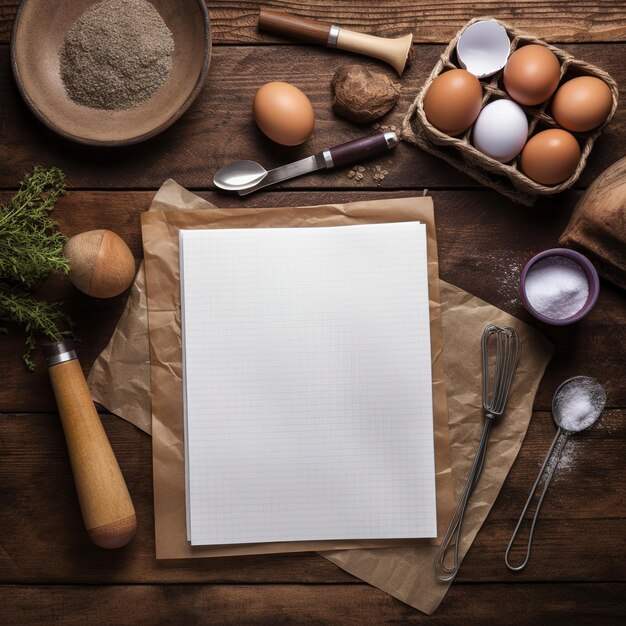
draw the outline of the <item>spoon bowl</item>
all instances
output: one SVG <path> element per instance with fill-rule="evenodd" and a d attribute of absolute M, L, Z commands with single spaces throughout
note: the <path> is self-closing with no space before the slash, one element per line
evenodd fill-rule
<path fill-rule="evenodd" d="M 247 189 L 252 187 L 259 183 L 268 173 L 266 169 L 258 163 L 250 160 L 240 160 L 228 164 L 219 169 L 214 178 L 214 184 L 221 189 L 231 191 L 237 191 Z"/>
<path fill-rule="evenodd" d="M 600 416 L 606 403 L 606 393 L 602 385 L 595 378 L 584 376 L 577 376 L 567 380 L 560 385 L 554 395 L 552 405 L 553 418 L 560 429 L 569 433 L 576 433 L 591 427 Z"/>

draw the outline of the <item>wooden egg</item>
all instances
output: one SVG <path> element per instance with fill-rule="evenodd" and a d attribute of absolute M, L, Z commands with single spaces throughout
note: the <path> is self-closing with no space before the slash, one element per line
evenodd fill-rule
<path fill-rule="evenodd" d="M 97 298 L 109 298 L 119 295 L 129 287 L 135 277 L 135 263 L 132 253 L 124 241 L 115 233 L 108 230 L 100 229 L 85 232 L 72 237 L 65 246 L 64 254 L 70 263 L 69 279 L 80 291 Z"/>

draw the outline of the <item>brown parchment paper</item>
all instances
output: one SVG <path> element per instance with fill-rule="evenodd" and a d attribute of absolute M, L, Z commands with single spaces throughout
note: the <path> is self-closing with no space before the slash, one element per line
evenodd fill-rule
<path fill-rule="evenodd" d="M 491 430 L 483 471 L 465 513 L 459 558 L 463 559 L 491 509 L 522 445 L 530 421 L 535 393 L 553 351 L 552 345 L 539 333 L 516 318 L 448 283 L 440 280 L 443 330 L 444 334 L 444 360 L 448 385 L 449 421 L 453 474 L 456 498 L 463 489 L 483 427 L 481 385 L 481 337 L 484 326 L 490 322 L 516 328 L 523 348 L 504 416 L 494 422 Z M 430 614 L 440 605 L 451 583 L 440 583 L 433 577 L 432 566 L 437 546 L 422 545 L 417 547 L 389 548 L 376 550 L 328 551 L 321 554 L 350 573 L 424 612 Z"/>
<path fill-rule="evenodd" d="M 305 551 L 327 549 L 420 544 L 425 540 L 314 541 L 220 546 L 191 546 L 186 539 L 183 446 L 183 406 L 179 271 L 179 230 L 192 228 L 303 227 L 402 221 L 420 221 L 426 224 L 427 233 L 431 339 L 433 364 L 433 397 L 435 436 L 435 463 L 437 494 L 438 534 L 442 536 L 453 506 L 446 391 L 444 379 L 437 254 L 432 199 L 423 197 L 311 207 L 252 209 L 214 209 L 179 211 L 152 211 L 141 215 L 148 300 L 148 313 L 151 362 L 153 457 L 153 471 L 155 506 L 155 529 L 157 558 L 179 558 Z M 160 203 L 174 189 L 167 188 L 159 192 Z"/>
<path fill-rule="evenodd" d="M 106 347 L 100 354 L 92 365 L 87 381 L 93 399 L 112 413 L 128 421 L 150 435 L 152 426 L 150 375 L 150 363 L 147 298 L 145 284 L 145 268 L 142 262 L 137 273 L 124 309 L 116 327 Z M 217 208 L 169 179 L 164 184 L 153 200 L 150 210 L 173 210 Z"/>
<path fill-rule="evenodd" d="M 553 350 L 541 335 L 518 320 L 453 285 L 440 281 L 442 317 L 449 417 L 452 467 L 456 494 L 462 489 L 482 428 L 479 354 L 481 329 L 489 322 L 512 325 L 520 332 L 522 340 L 522 357 L 505 415 L 492 429 L 484 473 L 470 504 L 465 520 L 461 553 L 463 557 L 486 517 L 518 452 L 527 428 L 537 387 Z M 108 346 L 96 361 L 89 377 L 90 388 L 96 400 L 113 412 L 146 432 L 151 433 L 149 352 L 144 270 L 141 266 L 124 312 Z M 450 585 L 437 583 L 432 576 L 432 562 L 435 549 L 429 546 L 418 547 L 329 551 L 321 554 L 349 572 L 427 614 L 435 611 Z M 170 180 L 165 182 L 150 208 L 162 211 L 213 207 Z"/>

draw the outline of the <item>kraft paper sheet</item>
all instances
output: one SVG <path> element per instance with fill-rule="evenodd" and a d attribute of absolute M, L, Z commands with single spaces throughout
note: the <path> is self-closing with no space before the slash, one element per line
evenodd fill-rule
<path fill-rule="evenodd" d="M 420 221 L 426 224 L 427 235 L 431 337 L 433 364 L 433 399 L 438 530 L 442 537 L 454 504 L 451 470 L 447 404 L 444 377 L 436 242 L 431 198 L 409 198 L 366 203 L 298 208 L 236 209 L 213 209 L 178 211 L 150 211 L 142 215 L 142 229 L 146 275 L 151 363 L 153 462 L 156 550 L 159 559 L 309 551 L 327 549 L 415 545 L 434 541 L 410 539 L 280 542 L 223 546 L 191 546 L 186 538 L 184 484 L 182 351 L 181 346 L 179 266 L 179 229 L 219 228 L 331 226 L 396 221 Z"/>
<path fill-rule="evenodd" d="M 522 357 L 505 416 L 492 430 L 484 473 L 476 489 L 465 519 L 461 555 L 464 556 L 487 516 L 517 455 L 527 429 L 537 388 L 553 349 L 542 336 L 524 323 L 460 289 L 440 280 L 441 303 L 444 343 L 443 353 L 446 373 L 452 469 L 456 495 L 462 488 L 482 429 L 480 355 L 480 337 L 484 326 L 491 322 L 515 327 L 520 334 L 523 347 Z M 151 434 L 150 364 L 147 302 L 143 264 L 133 286 L 125 309 L 108 345 L 96 361 L 89 376 L 89 385 L 95 400 L 116 414 Z M 441 602 L 449 586 L 435 581 L 432 574 L 432 562 L 436 548 L 430 545 L 411 547 L 325 551 L 323 555 L 347 571 L 422 611 L 432 613 Z M 150 209 L 159 211 L 214 208 L 209 204 L 170 180 L 163 184 Z M 380 221 L 389 221 L 391 210 L 381 210 Z M 380 201 L 357 203 L 364 208 L 376 206 Z M 159 525 L 159 513 L 155 510 L 155 522 Z M 293 212 L 294 221 L 301 218 Z"/>

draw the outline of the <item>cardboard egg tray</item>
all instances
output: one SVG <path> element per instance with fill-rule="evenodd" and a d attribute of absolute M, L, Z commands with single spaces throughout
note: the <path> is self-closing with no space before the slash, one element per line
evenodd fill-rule
<path fill-rule="evenodd" d="M 466 28 L 477 22 L 494 18 L 480 17 L 471 20 L 461 29 L 447 47 L 408 111 L 403 121 L 402 134 L 404 139 L 437 156 L 481 183 L 526 206 L 532 206 L 539 196 L 555 194 L 567 189 L 575 183 L 585 166 L 594 143 L 615 112 L 618 100 L 618 91 L 616 83 L 606 72 L 532 36 L 525 34 L 498 20 L 506 30 L 511 41 L 511 53 L 525 44 L 537 44 L 544 45 L 555 54 L 561 65 L 561 77 L 559 88 L 566 80 L 583 75 L 594 76 L 604 81 L 610 88 L 613 98 L 613 106 L 607 119 L 600 127 L 584 133 L 572 133 L 578 141 L 581 149 L 581 158 L 574 174 L 562 183 L 554 186 L 546 186 L 533 181 L 522 173 L 518 166 L 518 158 L 507 164 L 500 163 L 477 150 L 471 143 L 473 125 L 463 135 L 452 137 L 438 130 L 427 121 L 423 107 L 423 101 L 427 90 L 436 77 L 449 69 L 460 69 L 456 55 L 456 43 Z M 521 105 L 529 120 L 529 137 L 542 130 L 560 127 L 550 115 L 551 98 L 542 104 L 532 107 Z M 501 70 L 493 76 L 480 80 L 483 90 L 483 107 L 490 101 L 502 98 L 511 99 L 504 90 Z"/>

